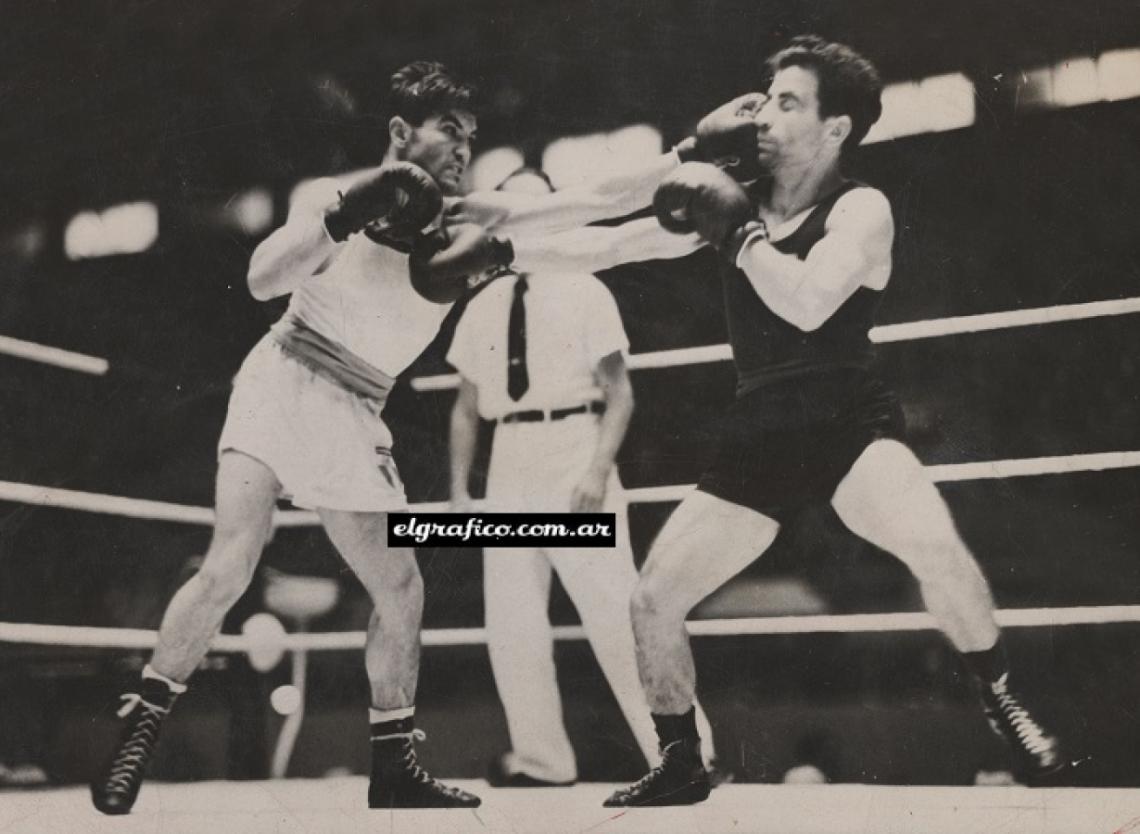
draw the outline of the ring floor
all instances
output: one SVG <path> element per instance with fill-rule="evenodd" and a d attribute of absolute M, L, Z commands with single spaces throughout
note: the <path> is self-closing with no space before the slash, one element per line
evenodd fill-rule
<path fill-rule="evenodd" d="M 947 833 L 1120 834 L 1140 830 L 1140 791 L 1124 789 L 1030 789 L 1018 787 L 954 787 L 727 785 L 717 789 L 707 802 L 695 806 L 657 809 L 606 809 L 600 804 L 615 786 L 595 782 L 550 789 L 494 789 L 481 782 L 457 780 L 453 783 L 479 793 L 484 801 L 479 809 L 451 811 L 370 811 L 362 807 L 367 783 L 361 776 L 331 779 L 147 784 L 130 817 L 104 817 L 92 809 L 86 789 L 77 787 L 0 792 L 0 832 L 10 834 L 72 834 L 78 832 L 189 834 L 196 831 L 212 834 L 340 834 L 344 832 L 379 834 L 467 833 L 619 834 L 730 834 L 936 834 Z"/>

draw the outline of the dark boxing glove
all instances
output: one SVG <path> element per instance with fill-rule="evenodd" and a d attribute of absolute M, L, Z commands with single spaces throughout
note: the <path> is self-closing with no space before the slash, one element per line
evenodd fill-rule
<path fill-rule="evenodd" d="M 681 162 L 700 161 L 713 163 L 725 169 L 738 181 L 748 181 L 759 177 L 764 173 L 758 158 L 758 126 L 754 118 L 769 97 L 761 93 L 746 93 L 719 107 L 704 117 L 698 124 L 695 135 L 675 146 Z"/>
<path fill-rule="evenodd" d="M 467 286 L 469 276 L 476 276 L 488 270 L 508 268 L 514 259 L 514 251 L 510 240 L 493 237 L 479 224 L 461 223 L 420 236 L 410 256 L 409 267 L 413 287 L 425 298 L 439 303 L 455 300 Z"/>
<path fill-rule="evenodd" d="M 391 228 L 399 238 L 422 229 L 434 220 L 441 210 L 443 199 L 438 186 L 428 173 L 413 163 L 397 162 L 384 165 L 354 183 L 340 195 L 339 202 L 325 211 L 324 221 L 330 237 L 338 243 L 367 227 L 375 228 L 378 234 Z"/>
<path fill-rule="evenodd" d="M 713 164 L 700 162 L 682 164 L 663 180 L 655 192 L 653 204 L 658 221 L 666 230 L 676 233 L 689 233 L 695 231 L 706 241 L 722 252 L 729 243 L 732 234 L 751 219 L 755 213 L 747 194 L 733 178 Z"/>

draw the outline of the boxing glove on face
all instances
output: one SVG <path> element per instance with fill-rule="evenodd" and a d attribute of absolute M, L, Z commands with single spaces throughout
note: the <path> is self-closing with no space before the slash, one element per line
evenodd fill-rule
<path fill-rule="evenodd" d="M 413 163 L 397 162 L 381 166 L 355 182 L 341 195 L 339 201 L 325 212 L 324 222 L 331 238 L 339 242 L 373 224 L 403 232 L 419 231 L 432 222 L 442 209 L 442 195 L 438 186 L 428 173 Z"/>
<path fill-rule="evenodd" d="M 700 162 L 682 164 L 663 180 L 655 192 L 653 204 L 658 221 L 666 230 L 677 233 L 698 232 L 701 237 L 719 250 L 724 248 L 733 232 L 752 218 L 754 211 L 746 192 L 733 178 L 713 164 Z"/>
<path fill-rule="evenodd" d="M 748 181 L 762 176 L 764 172 L 758 157 L 758 126 L 754 118 L 767 100 L 766 94 L 756 92 L 742 95 L 719 107 L 700 120 L 694 136 L 678 145 L 677 150 L 682 162 L 697 161 L 711 162 L 724 169 L 738 181 Z"/>

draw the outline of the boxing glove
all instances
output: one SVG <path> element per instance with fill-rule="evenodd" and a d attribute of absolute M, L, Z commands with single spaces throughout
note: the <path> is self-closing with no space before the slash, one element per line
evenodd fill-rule
<path fill-rule="evenodd" d="M 739 181 L 749 181 L 762 176 L 764 172 L 759 160 L 758 149 L 758 126 L 754 118 L 769 97 L 762 93 L 747 93 L 717 108 L 700 120 L 694 135 L 675 146 L 681 162 L 702 161 L 717 164 Z"/>
<path fill-rule="evenodd" d="M 427 299 L 435 301 L 448 301 L 456 299 L 467 286 L 468 277 L 479 275 L 488 270 L 508 268 L 514 259 L 514 251 L 510 240 L 493 237 L 481 226 L 471 223 L 461 223 L 420 236 L 412 251 L 409 261 L 410 274 L 413 287 Z"/>
<path fill-rule="evenodd" d="M 748 196 L 744 190 L 733 178 L 713 164 L 700 162 L 682 164 L 665 178 L 656 190 L 653 202 L 654 211 L 660 224 L 669 231 L 682 234 L 696 231 L 704 240 L 720 250 L 726 246 L 732 233 L 751 219 L 755 213 Z"/>
<path fill-rule="evenodd" d="M 324 216 L 325 227 L 333 240 L 340 242 L 367 227 L 376 226 L 378 232 L 391 228 L 401 234 L 411 231 L 419 231 L 434 220 L 441 210 L 443 199 L 439 187 L 425 170 L 410 162 L 397 162 L 383 165 L 357 180 L 341 194 L 337 203 L 327 209 Z"/>

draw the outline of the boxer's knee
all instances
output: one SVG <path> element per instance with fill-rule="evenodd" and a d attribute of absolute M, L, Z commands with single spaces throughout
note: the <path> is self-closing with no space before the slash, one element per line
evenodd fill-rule
<path fill-rule="evenodd" d="M 225 567 L 203 568 L 195 578 L 199 586 L 202 598 L 206 605 L 215 610 L 224 611 L 233 606 L 245 591 L 249 584 L 251 578 L 250 574 L 235 567 Z"/>
<path fill-rule="evenodd" d="M 630 601 L 630 614 L 635 625 L 677 618 L 683 620 L 686 613 L 679 601 L 681 595 L 679 590 L 663 576 L 656 574 L 648 574 L 641 577 L 633 590 Z"/>
<path fill-rule="evenodd" d="M 216 536 L 196 578 L 206 603 L 214 607 L 229 609 L 249 586 L 260 556 L 263 537 L 258 531 L 250 531 L 245 535 Z"/>
<path fill-rule="evenodd" d="M 984 585 L 984 580 L 970 552 L 957 537 L 945 537 L 934 539 L 924 539 L 911 542 L 907 547 L 907 565 L 920 583 L 927 589 L 941 590 L 952 593 L 959 589 L 971 589 L 979 585 Z"/>
<path fill-rule="evenodd" d="M 377 608 L 395 605 L 402 609 L 419 610 L 423 605 L 424 588 L 421 574 L 413 556 L 403 557 L 390 553 L 383 556 L 387 561 L 382 570 L 368 578 L 366 588 Z"/>

